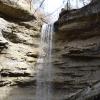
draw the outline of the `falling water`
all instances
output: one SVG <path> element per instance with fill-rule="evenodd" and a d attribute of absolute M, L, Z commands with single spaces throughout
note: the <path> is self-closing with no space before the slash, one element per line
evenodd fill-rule
<path fill-rule="evenodd" d="M 51 84 L 53 72 L 52 69 L 52 65 L 51 61 L 52 63 L 52 57 L 51 59 L 52 53 L 52 38 L 53 30 L 53 26 L 52 24 L 46 25 L 48 24 L 44 24 L 42 28 L 41 37 L 41 45 L 40 43 L 41 50 L 40 55 L 38 60 L 38 64 L 37 68 L 38 67 L 37 77 L 37 81 L 36 96 L 36 100 L 52 100 L 52 84 Z"/>

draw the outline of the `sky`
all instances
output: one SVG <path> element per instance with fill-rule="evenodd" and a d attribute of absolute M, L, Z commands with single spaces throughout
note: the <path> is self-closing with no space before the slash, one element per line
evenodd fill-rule
<path fill-rule="evenodd" d="M 67 2 L 67 0 L 45 0 L 44 5 L 44 11 L 48 13 L 52 13 L 53 11 L 53 16 L 52 14 L 51 18 L 52 16 L 54 21 L 57 20 L 58 17 L 61 10 L 65 5 Z M 81 0 L 70 0 L 71 4 L 71 6 L 73 9 L 77 9 L 77 7 L 80 8 L 83 6 L 84 6 L 82 2 L 79 1 Z M 87 5 L 89 2 L 88 0 L 84 0 Z M 75 3 L 78 2 L 78 4 Z"/>
<path fill-rule="evenodd" d="M 44 11 L 45 11 L 47 16 L 50 15 L 52 21 L 58 20 L 57 19 L 61 10 L 61 7 L 62 9 L 64 5 L 63 2 L 65 0 L 45 0 L 44 5 Z"/>
<path fill-rule="evenodd" d="M 47 15 L 51 15 L 51 16 L 54 21 L 57 20 L 58 17 L 61 10 L 65 5 L 67 2 L 67 0 L 45 0 L 44 4 L 43 2 L 43 8 L 45 9 L 43 9 L 46 14 Z M 71 7 L 74 9 L 78 7 L 79 8 L 83 6 L 82 1 L 80 4 L 79 0 L 71 0 Z M 89 0 L 85 0 L 86 4 L 90 3 L 86 1 L 88 1 Z M 77 7 L 76 1 L 78 1 L 78 5 Z M 41 0 L 41 1 L 42 1 L 43 0 Z M 53 14 L 52 15 L 52 13 L 53 13 Z"/>
<path fill-rule="evenodd" d="M 45 8 L 47 9 L 44 9 L 48 12 L 52 12 L 58 8 L 61 7 L 65 6 L 63 5 L 67 3 L 67 0 L 45 0 L 44 5 L 45 3 Z M 72 8 L 76 8 L 77 4 L 75 3 L 78 2 L 78 7 L 79 7 L 79 8 L 83 6 L 82 2 L 79 2 L 80 1 L 82 0 L 70 0 Z M 86 4 L 88 4 L 88 0 L 84 0 Z"/>
<path fill-rule="evenodd" d="M 45 9 L 46 7 L 45 11 L 51 13 L 55 10 L 61 6 L 62 6 L 63 2 L 63 0 L 47 0 L 43 3 L 45 4 Z"/>

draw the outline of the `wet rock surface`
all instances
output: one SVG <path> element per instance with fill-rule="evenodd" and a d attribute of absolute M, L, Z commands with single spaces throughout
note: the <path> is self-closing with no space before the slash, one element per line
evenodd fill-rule
<path fill-rule="evenodd" d="M 54 62 L 53 62 L 55 70 L 55 77 L 56 84 L 58 83 L 59 85 L 59 81 L 60 79 L 60 84 L 58 87 L 60 88 L 55 91 L 61 91 L 59 90 L 66 91 L 66 93 L 62 96 L 61 100 L 99 100 L 100 98 L 100 85 L 99 87 L 100 81 L 100 56 L 100 31 L 100 20 L 99 16 L 100 10 L 100 4 L 99 0 L 95 0 L 95 1 L 84 7 L 80 9 L 76 10 L 68 11 L 64 10 L 63 13 L 62 11 L 58 20 L 55 24 L 56 32 L 54 37 L 55 39 L 55 43 L 53 55 Z"/>

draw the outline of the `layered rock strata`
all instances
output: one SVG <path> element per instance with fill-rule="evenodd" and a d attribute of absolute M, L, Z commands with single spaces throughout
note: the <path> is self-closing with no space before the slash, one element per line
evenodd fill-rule
<path fill-rule="evenodd" d="M 54 60 L 55 76 L 56 74 L 55 81 L 57 85 L 58 83 L 58 90 L 56 90 L 60 92 L 63 94 L 61 98 L 61 100 L 99 100 L 100 98 L 100 53 L 100 8 L 100 1 L 98 0 L 94 0 L 96 1 L 92 2 L 89 4 L 80 9 L 76 9 L 68 11 L 63 9 L 61 13 L 60 14 L 58 21 L 55 24 L 55 32 L 56 30 L 55 36 L 54 57 L 53 55 Z"/>
<path fill-rule="evenodd" d="M 23 21 L 27 20 L 31 20 L 35 18 L 34 13 L 35 10 L 34 9 L 32 5 L 31 6 L 31 1 L 29 0 L 0 0 L 0 16 L 1 14 L 4 18 L 5 15 L 5 18 L 9 17 L 9 18 L 17 20 L 23 20 Z"/>
<path fill-rule="evenodd" d="M 33 87 L 31 86 L 35 86 L 35 85 L 36 77 L 35 79 L 36 73 L 36 64 L 40 50 L 39 46 L 40 42 L 40 34 L 42 23 L 41 19 L 37 16 L 34 15 L 34 10 L 30 8 L 31 4 L 30 6 L 29 0 L 0 0 L 0 100 L 28 100 L 30 96 L 30 100 L 33 100 L 33 94 L 30 92 L 33 92 Z M 25 87 L 28 86 L 29 86 L 29 88 Z M 24 88 L 19 88 L 22 87 Z"/>

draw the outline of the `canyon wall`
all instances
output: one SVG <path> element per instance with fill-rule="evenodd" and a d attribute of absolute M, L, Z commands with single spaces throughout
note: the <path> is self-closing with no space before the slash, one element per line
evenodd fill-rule
<path fill-rule="evenodd" d="M 100 44 L 100 0 L 93 0 L 95 1 L 80 9 L 76 9 L 68 11 L 63 9 L 59 16 L 58 21 L 54 23 L 55 28 L 55 32 L 53 38 L 54 40 L 52 57 L 53 71 L 54 76 L 52 81 L 53 91 L 54 100 L 100 100 Z M 41 50 L 39 46 L 40 42 L 40 35 L 41 27 L 43 22 L 40 17 L 40 14 L 35 13 L 34 6 L 35 5 L 31 6 L 29 0 L 0 0 L 0 100 L 35 100 L 36 78 L 36 64 L 38 57 L 39 53 Z"/>
<path fill-rule="evenodd" d="M 40 40 L 40 34 L 42 23 L 42 21 L 40 17 L 37 13 L 34 13 L 34 5 L 32 6 L 29 1 L 30 0 L 0 0 L 0 100 L 33 100 L 33 94 L 31 93 L 34 93 L 33 88 L 34 87 L 27 88 L 24 87 L 32 85 L 34 86 L 35 82 L 36 68 L 36 64 L 40 50 L 39 46 Z"/>
<path fill-rule="evenodd" d="M 67 10 L 66 11 L 63 7 L 61 14 L 60 12 L 59 18 L 57 22 L 55 22 L 55 33 L 54 40 L 55 42 L 53 54 L 54 53 L 53 59 L 54 57 L 54 63 L 53 61 L 55 72 L 55 81 L 56 87 L 55 91 L 56 91 L 62 95 L 59 95 L 60 100 L 100 100 L 100 2 L 99 0 L 95 0 L 95 1 L 79 9 Z"/>

